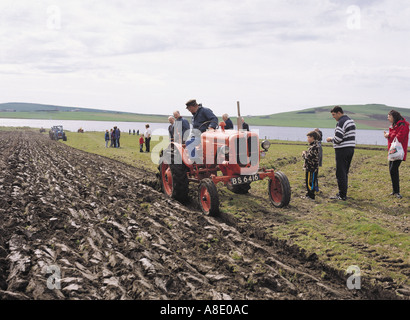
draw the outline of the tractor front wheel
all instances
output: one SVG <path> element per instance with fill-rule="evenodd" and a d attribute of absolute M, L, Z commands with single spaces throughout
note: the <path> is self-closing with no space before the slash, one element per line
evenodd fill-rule
<path fill-rule="evenodd" d="M 212 179 L 206 178 L 201 181 L 199 185 L 198 194 L 198 198 L 200 207 L 202 211 L 205 215 L 216 216 L 219 214 L 219 200 L 218 191 Z"/>
<path fill-rule="evenodd" d="M 274 179 L 269 179 L 268 190 L 270 200 L 273 206 L 280 208 L 287 206 L 289 204 L 291 196 L 291 190 L 289 181 L 285 174 L 281 172 L 276 172 Z"/>

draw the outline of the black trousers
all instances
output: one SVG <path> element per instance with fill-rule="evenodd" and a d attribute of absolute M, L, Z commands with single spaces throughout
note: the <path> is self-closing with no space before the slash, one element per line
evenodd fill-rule
<path fill-rule="evenodd" d="M 354 154 L 354 147 L 349 147 L 345 148 L 335 148 L 336 166 L 336 175 L 339 191 L 340 197 L 346 197 L 348 188 L 348 176 L 352 159 Z"/>
<path fill-rule="evenodd" d="M 146 152 L 150 152 L 150 143 L 151 137 L 147 138 L 145 138 Z"/>
<path fill-rule="evenodd" d="M 396 161 L 389 161 L 389 169 L 392 183 L 393 193 L 400 193 L 400 189 L 399 172 L 399 166 L 400 166 L 402 161 L 400 160 Z"/>
<path fill-rule="evenodd" d="M 317 184 L 318 178 L 318 170 L 312 171 L 310 171 L 306 170 L 306 174 L 305 179 L 307 193 L 306 195 L 312 199 L 315 199 L 315 192 Z"/>

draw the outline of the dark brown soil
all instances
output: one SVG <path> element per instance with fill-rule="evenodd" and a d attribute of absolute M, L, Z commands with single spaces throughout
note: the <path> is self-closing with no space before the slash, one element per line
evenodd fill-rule
<path fill-rule="evenodd" d="M 363 278 L 361 290 L 348 290 L 346 283 L 347 277 L 320 263 L 314 255 L 308 256 L 297 247 L 268 237 L 261 228 L 239 226 L 233 217 L 227 215 L 217 218 L 204 216 L 193 206 L 189 208 L 167 198 L 155 188 L 156 177 L 150 173 L 109 159 L 70 148 L 60 142 L 52 141 L 46 136 L 27 131 L 0 132 L 0 299 L 188 299 L 397 299 L 393 291 L 371 287 Z M 60 276 L 61 282 L 52 282 Z"/>

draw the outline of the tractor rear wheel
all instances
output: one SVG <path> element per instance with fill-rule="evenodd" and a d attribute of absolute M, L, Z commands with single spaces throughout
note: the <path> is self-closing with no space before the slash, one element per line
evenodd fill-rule
<path fill-rule="evenodd" d="M 199 185 L 198 192 L 198 198 L 200 207 L 202 211 L 205 215 L 216 216 L 219 214 L 219 200 L 218 191 L 214 183 L 211 178 L 206 178 L 201 181 Z"/>
<path fill-rule="evenodd" d="M 187 201 L 188 195 L 189 183 L 186 170 L 184 165 L 180 164 L 169 164 L 162 162 L 159 167 L 160 175 L 159 175 L 162 190 L 166 195 L 174 199 L 183 203 Z"/>
<path fill-rule="evenodd" d="M 273 206 L 280 208 L 287 206 L 289 204 L 291 196 L 291 190 L 289 181 L 287 177 L 284 173 L 280 172 L 276 172 L 274 179 L 269 179 L 268 190 L 270 200 Z"/>

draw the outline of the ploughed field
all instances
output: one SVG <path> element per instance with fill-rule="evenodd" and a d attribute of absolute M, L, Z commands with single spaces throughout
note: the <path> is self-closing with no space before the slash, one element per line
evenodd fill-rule
<path fill-rule="evenodd" d="M 103 157 L 74 149 L 40 134 L 29 131 L 1 131 L 0 139 L 0 299 L 368 299 L 395 298 L 394 294 L 385 289 L 372 287 L 362 280 L 361 290 L 349 290 L 346 283 L 348 277 L 319 262 L 315 255 L 308 255 L 294 246 L 264 236 L 263 228 L 237 226 L 234 219 L 226 214 L 217 218 L 204 216 L 194 205 L 187 207 L 167 198 L 155 188 L 156 178 L 152 173 Z"/>

